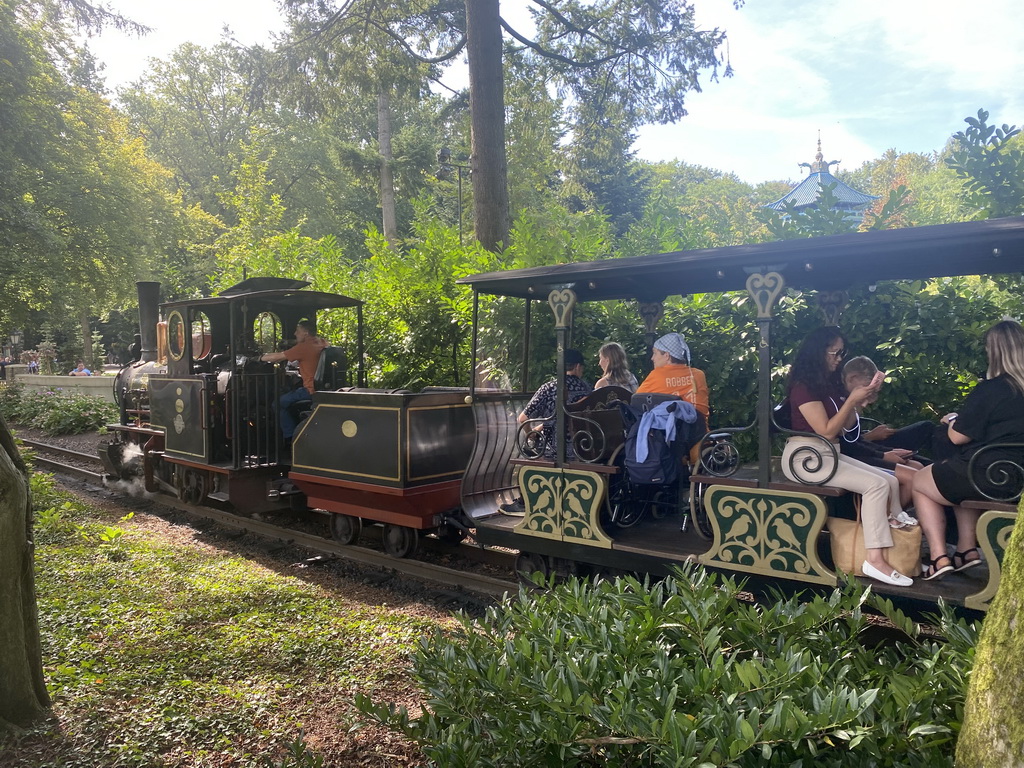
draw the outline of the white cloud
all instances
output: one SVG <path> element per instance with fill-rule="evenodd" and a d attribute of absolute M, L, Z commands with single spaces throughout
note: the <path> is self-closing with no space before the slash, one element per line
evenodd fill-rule
<path fill-rule="evenodd" d="M 702 26 L 719 26 L 727 31 L 735 76 L 689 98 L 690 115 L 675 126 L 653 126 L 643 129 L 637 146 L 640 156 L 651 160 L 676 158 L 737 173 L 747 181 L 793 177 L 796 163 L 811 159 L 816 132 L 820 127 L 826 159 L 842 158 L 842 168 L 851 169 L 895 146 L 900 152 L 939 150 L 953 132 L 962 128 L 962 118 L 984 106 L 997 122 L 1021 123 L 1022 98 L 1016 81 L 1024 63 L 1020 41 L 1024 39 L 1024 16 L 1010 0 L 994 0 L 975 10 L 949 0 L 900 0 L 885 2 L 827 2 L 823 0 L 792 0 L 783 4 L 750 2 L 737 12 L 729 0 L 695 0 Z"/>

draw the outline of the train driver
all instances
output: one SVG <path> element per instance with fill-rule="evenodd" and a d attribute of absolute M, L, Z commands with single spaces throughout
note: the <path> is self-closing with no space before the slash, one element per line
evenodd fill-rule
<path fill-rule="evenodd" d="M 303 320 L 297 323 L 295 330 L 296 344 L 284 351 L 263 354 L 260 359 L 265 362 L 293 361 L 298 363 L 302 386 L 283 394 L 278 401 L 281 431 L 286 441 L 290 441 L 298 424 L 288 408 L 294 403 L 310 399 L 315 390 L 314 379 L 320 356 L 323 349 L 329 346 L 327 341 L 315 335 L 315 327 L 311 321 Z"/>

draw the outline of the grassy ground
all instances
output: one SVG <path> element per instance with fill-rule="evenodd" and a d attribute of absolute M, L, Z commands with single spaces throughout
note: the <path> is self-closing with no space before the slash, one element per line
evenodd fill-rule
<path fill-rule="evenodd" d="M 330 766 L 405 766 L 419 763 L 415 747 L 372 726 L 351 732 L 354 692 L 370 692 L 378 699 L 417 705 L 404 656 L 421 635 L 449 622 L 445 614 L 419 604 L 382 605 L 389 595 L 360 584 L 233 550 L 228 539 L 219 542 L 147 514 L 119 521 L 113 512 L 53 496 L 37 520 L 37 578 L 47 682 L 53 701 L 52 717 L 0 744 L 0 763 L 6 768 L 29 766 L 315 766 L 313 759 L 293 760 L 298 736 Z M 36 497 L 53 492 L 40 485 Z"/>

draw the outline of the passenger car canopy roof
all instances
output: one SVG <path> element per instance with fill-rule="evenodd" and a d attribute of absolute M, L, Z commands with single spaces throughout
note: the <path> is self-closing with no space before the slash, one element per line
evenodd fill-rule
<path fill-rule="evenodd" d="M 555 287 L 572 287 L 580 301 L 619 299 L 658 300 L 666 296 L 744 290 L 749 273 L 781 272 L 790 288 L 835 290 L 855 284 L 885 280 L 1018 272 L 1024 269 L 1024 217 L 1008 218 L 792 240 L 558 265 L 480 274 L 459 279 L 457 283 L 470 285 L 480 293 L 544 300 Z"/>

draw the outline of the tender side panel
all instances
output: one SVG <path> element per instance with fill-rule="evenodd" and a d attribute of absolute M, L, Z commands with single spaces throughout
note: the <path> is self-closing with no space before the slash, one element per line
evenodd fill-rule
<path fill-rule="evenodd" d="M 293 472 L 306 476 L 393 488 L 408 488 L 457 481 L 462 477 L 471 454 L 474 431 L 472 410 L 461 393 L 433 393 L 425 394 L 350 391 L 315 393 L 313 412 L 297 432 L 293 447 Z"/>
<path fill-rule="evenodd" d="M 318 403 L 296 437 L 293 448 L 293 470 L 304 474 L 347 479 L 358 482 L 392 486 L 399 486 L 403 479 L 402 471 L 401 430 L 402 424 L 400 403 L 392 407 L 360 404 Z"/>
<path fill-rule="evenodd" d="M 429 481 L 433 482 L 453 478 L 460 478 L 465 470 L 473 447 L 474 425 L 471 405 L 463 403 L 419 407 L 411 405 L 407 412 L 407 431 L 408 439 L 406 450 L 408 472 L 407 478 L 410 483 Z"/>

